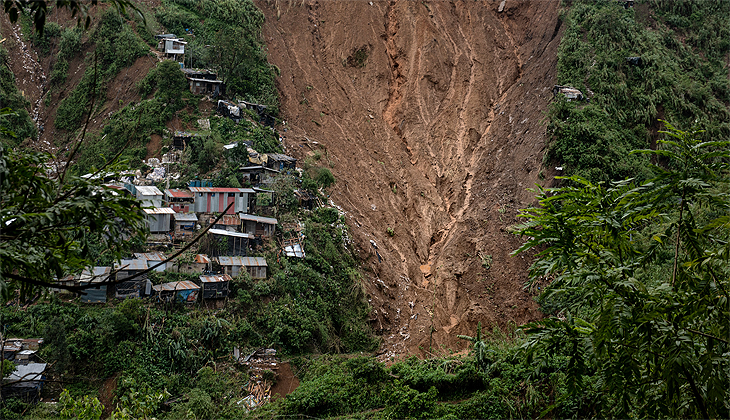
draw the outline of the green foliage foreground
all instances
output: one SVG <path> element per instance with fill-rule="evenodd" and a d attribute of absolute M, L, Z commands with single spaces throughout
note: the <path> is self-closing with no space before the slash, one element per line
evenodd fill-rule
<path fill-rule="evenodd" d="M 572 391 L 581 393 L 587 375 L 595 376 L 600 384 L 600 392 L 610 403 L 603 407 L 603 415 L 613 417 L 730 418 L 730 358 L 730 335 L 728 290 L 730 286 L 730 206 L 728 141 L 701 141 L 702 132 L 683 132 L 667 124 L 667 140 L 661 141 L 659 150 L 643 150 L 638 152 L 663 158 L 669 168 L 655 165 L 656 177 L 640 186 L 627 181 L 604 185 L 573 177 L 574 186 L 539 191 L 540 208 L 526 209 L 522 215 L 530 220 L 517 230 L 529 240 L 518 250 L 536 249 L 540 251 L 531 271 L 534 280 L 549 277 L 553 279 L 542 296 L 543 308 L 551 309 L 559 315 L 528 326 L 525 348 L 539 365 L 550 355 L 561 354 L 570 357 L 567 372 Z"/>

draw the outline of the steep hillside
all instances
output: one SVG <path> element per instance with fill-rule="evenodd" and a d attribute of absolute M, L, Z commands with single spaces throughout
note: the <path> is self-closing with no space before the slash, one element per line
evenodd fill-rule
<path fill-rule="evenodd" d="M 355 245 L 366 265 L 366 288 L 373 306 L 372 327 L 385 338 L 381 354 L 387 357 L 403 353 L 427 354 L 466 347 L 456 334 L 472 334 L 480 321 L 485 326 L 521 323 L 540 316 L 530 292 L 522 290 L 529 260 L 509 255 L 521 242 L 507 231 L 515 221 L 516 209 L 531 203 L 532 195 L 526 190 L 544 179 L 540 167 L 546 136 L 544 116 L 555 79 L 556 53 L 561 31 L 557 1 L 522 1 L 442 2 L 374 1 L 305 3 L 261 0 L 257 3 L 267 16 L 263 31 L 271 62 L 280 68 L 281 117 L 286 121 L 286 152 L 302 157 L 319 149 L 338 180 L 330 199 L 346 212 Z"/>

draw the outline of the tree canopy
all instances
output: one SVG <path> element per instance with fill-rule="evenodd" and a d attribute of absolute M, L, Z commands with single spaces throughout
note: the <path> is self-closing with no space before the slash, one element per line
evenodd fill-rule
<path fill-rule="evenodd" d="M 730 335 L 728 290 L 730 286 L 730 198 L 728 187 L 728 141 L 701 141 L 699 131 L 684 132 L 666 124 L 668 140 L 660 141 L 660 149 L 636 151 L 652 156 L 662 163 L 653 167 L 658 176 L 648 182 L 636 186 L 629 180 L 608 184 L 594 184 L 577 176 L 569 178 L 566 187 L 539 190 L 540 207 L 527 209 L 521 215 L 529 220 L 517 229 L 528 240 L 517 252 L 533 249 L 540 251 L 531 270 L 532 281 L 551 281 L 541 297 L 543 307 L 555 315 L 527 326 L 528 339 L 524 347 L 539 363 L 554 354 L 568 355 L 570 359 L 567 370 L 575 392 L 583 392 L 585 375 L 597 375 L 596 391 L 607 399 L 605 415 L 616 417 L 677 417 L 727 418 L 730 414 L 730 392 L 727 386 L 730 375 Z"/>

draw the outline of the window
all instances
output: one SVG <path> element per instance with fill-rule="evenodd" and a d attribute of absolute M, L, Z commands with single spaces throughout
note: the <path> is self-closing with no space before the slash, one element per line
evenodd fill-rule
<path fill-rule="evenodd" d="M 211 196 L 214 197 L 216 196 L 216 193 L 212 193 Z"/>
<path fill-rule="evenodd" d="M 196 86 L 199 87 L 200 86 L 200 82 L 196 82 Z"/>
<path fill-rule="evenodd" d="M 198 196 L 201 197 L 203 196 L 203 193 L 198 193 Z"/>
<path fill-rule="evenodd" d="M 239 193 L 239 197 L 244 197 L 244 193 Z"/>

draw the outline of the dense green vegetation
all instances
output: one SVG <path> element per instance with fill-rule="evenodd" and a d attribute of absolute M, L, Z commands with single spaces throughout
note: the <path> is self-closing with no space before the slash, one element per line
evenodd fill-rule
<path fill-rule="evenodd" d="M 264 14 L 249 0 L 165 0 L 155 14 L 156 20 L 170 32 L 183 37 L 189 42 L 186 48 L 186 67 L 215 68 L 226 85 L 225 94 L 230 97 L 236 96 L 248 101 L 267 105 L 269 112 L 275 115 L 278 111 L 278 93 L 274 84 L 276 69 L 266 61 L 265 46 L 260 38 L 261 27 L 264 21 Z"/>
<path fill-rule="evenodd" d="M 730 90 L 726 61 L 730 46 L 730 4 L 727 0 L 703 1 L 646 0 L 637 3 L 636 7 L 625 9 L 621 2 L 605 0 L 597 1 L 575 0 L 564 13 L 566 28 L 558 53 L 558 84 L 576 87 L 591 98 L 590 103 L 568 102 L 560 95 L 550 107 L 549 130 L 553 137 L 546 159 L 565 167 L 566 173 L 580 175 L 592 181 L 618 180 L 630 177 L 646 180 L 652 175 L 647 169 L 648 157 L 628 154 L 630 150 L 650 147 L 657 140 L 658 119 L 668 120 L 685 129 L 695 124 L 704 131 L 705 140 L 730 137 L 730 113 L 728 109 Z M 641 64 L 633 65 L 627 61 L 627 57 L 641 57 Z"/>
<path fill-rule="evenodd" d="M 9 130 L 12 129 L 12 135 L 10 132 L 0 131 L 0 144 L 4 144 L 11 147 L 16 145 L 27 138 L 35 138 L 37 131 L 35 125 L 27 110 L 30 108 L 30 104 L 18 90 L 15 84 L 15 78 L 9 67 L 9 59 L 7 51 L 0 45 L 0 109 L 9 108 L 14 112 L 12 114 L 0 116 L 0 123 Z"/>
<path fill-rule="evenodd" d="M 730 287 L 730 140 L 702 142 L 703 132 L 680 132 L 668 124 L 667 139 L 659 141 L 659 149 L 640 152 L 663 158 L 671 169 L 653 166 L 655 177 L 640 186 L 626 181 L 605 185 L 595 184 L 578 177 L 572 177 L 573 186 L 541 191 L 539 198 L 541 206 L 523 212 L 529 221 L 517 230 L 529 239 L 520 250 L 536 249 L 540 251 L 531 271 L 533 279 L 552 277 L 552 281 L 541 296 L 543 310 L 555 316 L 527 327 L 529 355 L 539 360 L 548 355 L 562 354 L 570 358 L 567 371 L 574 390 L 580 392 L 586 375 L 595 376 L 602 384 L 602 393 L 612 403 L 601 408 L 607 417 L 725 418 L 730 415 L 730 393 L 726 384 L 730 377 L 729 342 L 730 303 L 727 292 Z"/>

